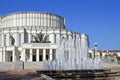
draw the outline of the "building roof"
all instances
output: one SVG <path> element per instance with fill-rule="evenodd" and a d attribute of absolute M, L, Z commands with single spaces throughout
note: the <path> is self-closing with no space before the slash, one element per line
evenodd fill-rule
<path fill-rule="evenodd" d="M 97 50 L 97 52 L 120 52 L 120 50 Z"/>
<path fill-rule="evenodd" d="M 57 16 L 64 19 L 65 21 L 65 18 L 56 14 L 48 12 L 44 12 L 34 11 L 18 11 L 20 12 L 15 12 L 6 14 L 1 16 L 2 18 L 8 16 L 17 14 L 26 13 L 24 14 L 31 13 L 36 13 L 47 14 Z"/>

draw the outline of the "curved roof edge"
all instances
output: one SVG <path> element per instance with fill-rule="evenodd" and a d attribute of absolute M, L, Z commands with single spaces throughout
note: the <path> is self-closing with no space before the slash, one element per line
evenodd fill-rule
<path fill-rule="evenodd" d="M 5 14 L 6 15 L 1 15 L 1 17 L 5 17 L 10 15 L 22 13 L 41 13 L 53 15 L 60 17 L 64 19 L 64 17 L 58 15 L 50 12 L 46 12 L 34 11 L 18 11 L 20 12 L 16 12 Z"/>

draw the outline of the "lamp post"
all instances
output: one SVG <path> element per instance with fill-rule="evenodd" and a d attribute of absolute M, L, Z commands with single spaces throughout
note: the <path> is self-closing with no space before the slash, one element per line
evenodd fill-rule
<path fill-rule="evenodd" d="M 97 55 L 97 49 L 98 43 L 95 42 L 94 45 L 94 59 Z"/>

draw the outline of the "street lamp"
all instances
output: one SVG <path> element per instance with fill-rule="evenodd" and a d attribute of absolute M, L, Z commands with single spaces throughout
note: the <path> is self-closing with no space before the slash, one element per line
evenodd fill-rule
<path fill-rule="evenodd" d="M 94 53 L 94 57 L 95 57 L 97 53 L 97 49 L 98 43 L 95 42 L 94 44 L 94 48 L 95 52 Z"/>
<path fill-rule="evenodd" d="M 94 45 L 94 47 L 97 47 L 98 45 L 99 44 L 95 42 Z"/>

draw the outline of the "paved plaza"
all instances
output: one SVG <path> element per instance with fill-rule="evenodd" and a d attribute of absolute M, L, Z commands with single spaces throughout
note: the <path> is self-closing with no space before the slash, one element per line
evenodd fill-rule
<path fill-rule="evenodd" d="M 23 70 L 6 70 L 8 71 L 2 70 L 0 72 L 0 80 L 44 80 L 36 73 L 37 69 L 25 69 Z"/>

